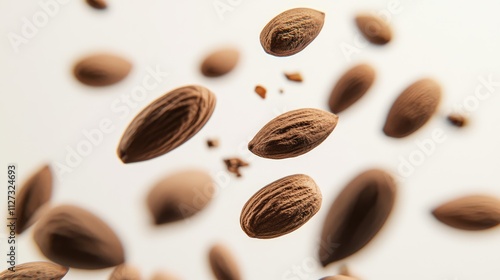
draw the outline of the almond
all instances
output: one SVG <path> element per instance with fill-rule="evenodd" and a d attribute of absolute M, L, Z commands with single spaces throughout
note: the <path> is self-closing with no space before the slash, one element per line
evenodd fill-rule
<path fill-rule="evenodd" d="M 500 223 L 500 200 L 493 197 L 482 195 L 473 195 L 460 198 L 446 203 L 435 209 L 432 213 L 438 220 L 447 225 L 458 229 L 474 231 L 487 229 L 498 226 Z"/>
<path fill-rule="evenodd" d="M 422 79 L 411 85 L 400 94 L 393 104 L 388 114 L 383 130 L 386 135 L 395 138 L 401 138 L 411 134 L 427 123 L 436 111 L 441 99 L 441 89 L 438 83 L 430 79 Z"/>
<path fill-rule="evenodd" d="M 298 109 L 283 114 L 273 119 L 262 128 L 249 143 L 248 147 L 251 152 L 261 157 L 273 159 L 281 159 L 299 156 L 308 152 L 316 147 L 326 139 L 337 125 L 338 117 L 331 113 L 317 109 Z"/>
<path fill-rule="evenodd" d="M 218 77 L 226 74 L 232 71 L 236 66 L 239 60 L 239 53 L 237 49 L 233 48 L 222 48 L 215 51 L 208 55 L 203 61 L 200 68 L 202 74 L 207 77 Z"/>
<path fill-rule="evenodd" d="M 86 0 L 87 4 L 96 9 L 100 9 L 100 10 L 108 8 L 107 7 L 107 2 L 104 0 Z"/>
<path fill-rule="evenodd" d="M 112 54 L 103 53 L 101 54 L 97 54 L 90 56 L 84 58 L 75 65 L 73 71 L 76 78 L 84 84 L 91 86 L 106 86 L 114 84 L 124 79 L 129 73 L 132 67 L 131 63 L 123 58 Z"/>
<path fill-rule="evenodd" d="M 124 250 L 120 241 L 112 229 L 103 221 L 91 213 L 78 207 L 69 205 L 62 205 L 48 211 L 40 220 L 36 226 L 34 232 L 34 240 L 43 254 L 49 259 L 58 264 L 74 268 L 89 269 L 98 269 L 112 267 L 124 263 Z"/>
<path fill-rule="evenodd" d="M 312 178 L 306 175 L 301 174 L 297 174 L 282 178 L 271 183 L 261 189 L 251 197 L 243 207 L 240 218 L 240 223 L 243 230 L 248 236 L 254 238 L 267 239 L 281 236 L 296 230 L 306 223 L 307 221 L 315 215 L 320 208 L 322 199 L 321 192 Z"/>
<path fill-rule="evenodd" d="M 461 127 L 466 126 L 468 122 L 467 118 L 463 115 L 458 113 L 452 113 L 447 116 L 447 120 L 453 125 L 457 127 Z"/>
<path fill-rule="evenodd" d="M 349 107 L 362 97 L 366 93 L 373 83 L 375 79 L 375 70 L 370 66 L 366 64 L 360 64 L 350 69 L 340 78 L 330 94 L 329 105 L 331 112 L 337 114 L 343 111 Z"/>
<path fill-rule="evenodd" d="M 130 265 L 125 264 L 121 264 L 115 268 L 110 276 L 109 280 L 141 280 L 141 277 L 139 272 L 137 268 Z"/>
<path fill-rule="evenodd" d="M 276 56 L 288 56 L 293 55 L 301 51 L 309 45 L 318 35 L 323 27 L 325 14 L 322 12 L 307 8 L 297 8 L 288 10 L 274 17 L 263 29 L 260 35 L 260 41 L 263 48 L 267 53 Z"/>
<path fill-rule="evenodd" d="M 123 135 L 118 148 L 118 154 L 121 160 L 125 163 L 137 162 L 151 159 L 167 153 L 181 145 L 195 135 L 207 122 L 211 116 L 215 108 L 216 98 L 214 94 L 206 88 L 192 85 L 179 88 L 172 91 L 155 100 L 138 114 L 129 125 Z"/>
<path fill-rule="evenodd" d="M 241 280 L 240 270 L 234 257 L 226 247 L 220 244 L 216 244 L 211 247 L 209 254 L 209 261 L 212 271 L 214 275 L 217 280 Z"/>
<path fill-rule="evenodd" d="M 391 41 L 392 37 L 392 31 L 389 25 L 380 17 L 376 15 L 372 14 L 358 14 L 355 20 L 358 28 L 366 39 L 373 44 L 382 45 L 386 44 Z"/>
<path fill-rule="evenodd" d="M 0 273 L 0 279 L 5 280 L 11 280 L 34 279 L 44 279 L 59 280 L 63 278 L 68 272 L 69 268 L 55 264 L 47 262 L 31 262 L 27 263 L 21 264 L 15 266 L 15 273 L 9 270 L 5 270 Z"/>
<path fill-rule="evenodd" d="M 321 245 L 319 249 L 319 259 L 324 266 L 347 257 L 357 252 L 370 242 L 383 226 L 389 216 L 394 204 L 396 195 L 396 186 L 391 176 L 385 172 L 377 169 L 372 169 L 362 173 L 352 180 L 341 192 L 337 197 L 331 207 L 324 223 L 321 238 Z"/>
<path fill-rule="evenodd" d="M 356 280 L 358 279 L 349 276 L 341 275 L 336 275 L 338 276 L 334 276 L 324 277 L 319 280 Z"/>
<path fill-rule="evenodd" d="M 156 272 L 151 278 L 151 280 L 178 280 L 181 279 L 177 277 L 168 273 L 164 272 Z"/>

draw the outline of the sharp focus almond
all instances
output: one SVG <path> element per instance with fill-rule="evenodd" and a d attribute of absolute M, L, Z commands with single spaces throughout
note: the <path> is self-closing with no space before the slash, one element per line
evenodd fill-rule
<path fill-rule="evenodd" d="M 394 204 L 396 195 L 396 187 L 392 177 L 383 171 L 374 169 L 362 173 L 352 180 L 342 191 L 335 200 L 328 213 L 325 221 L 323 227 L 319 252 L 319 259 L 324 266 L 347 257 L 357 252 L 370 242 L 383 226 L 390 214 Z"/>
<path fill-rule="evenodd" d="M 52 209 L 42 217 L 35 227 L 34 234 L 34 240 L 43 254 L 49 259 L 58 264 L 74 268 L 89 269 L 101 269 L 116 266 L 124 262 L 124 250 L 122 244 L 112 229 L 103 221 L 91 213 L 78 207 L 69 205 L 63 205 Z"/>
<path fill-rule="evenodd" d="M 15 271 L 11 271 L 7 269 L 1 272 L 0 273 L 0 279 L 5 280 L 12 280 L 35 279 L 42 279 L 59 280 L 63 278 L 68 272 L 69 268 L 55 264 L 47 262 L 30 262 L 28 263 L 20 264 L 15 266 Z"/>
<path fill-rule="evenodd" d="M 156 185 L 149 193 L 147 199 L 147 203 L 156 225 L 173 222 L 188 218 L 194 215 L 206 207 L 211 200 L 215 189 L 212 178 L 206 172 L 197 170 L 188 170 L 175 173 L 165 178 Z"/>
<path fill-rule="evenodd" d="M 211 116 L 215 108 L 216 98 L 214 94 L 209 90 L 201 86 L 186 86 L 174 90 L 154 101 L 139 113 L 129 125 L 123 135 L 118 148 L 118 155 L 124 163 L 129 163 L 143 161 L 151 159 L 167 153 L 181 145 L 192 137 L 203 128 Z"/>
<path fill-rule="evenodd" d="M 124 79 L 129 73 L 132 67 L 131 63 L 123 58 L 112 54 L 97 54 L 84 58 L 75 65 L 73 71 L 76 78 L 84 84 L 91 86 L 106 86 L 114 84 Z"/>
<path fill-rule="evenodd" d="M 318 35 L 323 27 L 325 14 L 322 12 L 307 8 L 296 8 L 294 9 L 288 10 L 278 15 L 274 18 L 265 26 L 260 35 L 260 41 L 263 48 L 267 53 L 276 56 L 288 56 L 293 55 L 301 51 L 309 45 Z"/>
<path fill-rule="evenodd" d="M 17 202 L 16 208 L 15 208 L 17 220 L 16 233 L 20 234 L 34 223 L 38 217 L 38 213 L 42 207 L 48 203 L 51 197 L 53 180 L 51 171 L 49 165 L 45 165 L 29 178 L 25 184 L 21 188 L 16 198 Z"/>
<path fill-rule="evenodd" d="M 141 280 L 141 278 L 139 270 L 135 267 L 130 265 L 124 264 L 117 266 L 113 271 L 109 278 L 109 280 Z"/>
<path fill-rule="evenodd" d="M 261 189 L 251 197 L 243 207 L 240 218 L 240 223 L 243 230 L 249 237 L 255 238 L 266 239 L 278 237 L 294 231 L 299 228 L 315 215 L 320 208 L 322 199 L 321 193 L 313 179 L 306 175 L 298 174 L 282 178 L 273 182 Z"/>
<path fill-rule="evenodd" d="M 438 220 L 447 225 L 458 229 L 475 231 L 479 230 L 483 230 L 498 226 L 500 223 L 500 200 L 494 197 L 479 195 L 474 195 L 461 198 L 446 203 L 435 209 L 432 213 Z"/>
<path fill-rule="evenodd" d="M 441 99 L 441 89 L 438 83 L 430 79 L 422 79 L 411 85 L 400 94 L 393 104 L 388 114 L 383 130 L 386 135 L 395 138 L 401 138 L 411 134 L 427 123 L 436 111 Z"/>
<path fill-rule="evenodd" d="M 370 66 L 366 64 L 360 64 L 350 69 L 340 78 L 330 94 L 329 105 L 331 112 L 337 114 L 348 108 L 358 100 L 366 93 L 373 83 L 375 79 L 375 70 Z"/>
<path fill-rule="evenodd" d="M 226 74 L 232 71 L 236 66 L 239 60 L 239 53 L 237 49 L 233 48 L 222 48 L 208 55 L 203 61 L 200 68 L 202 74 L 207 77 L 218 77 Z"/>
<path fill-rule="evenodd" d="M 337 125 L 338 117 L 331 113 L 317 109 L 298 109 L 283 114 L 272 120 L 263 127 L 248 144 L 248 147 L 251 152 L 261 157 L 273 159 L 281 159 L 299 156 L 308 152 L 316 147 L 326 139 Z"/>
<path fill-rule="evenodd" d="M 382 45 L 386 44 L 391 41 L 392 37 L 392 31 L 389 25 L 380 17 L 376 15 L 370 14 L 358 14 L 355 19 L 357 26 L 365 38 L 373 44 Z"/>
<path fill-rule="evenodd" d="M 212 271 L 214 275 L 217 280 L 240 280 L 241 278 L 240 271 L 236 261 L 230 251 L 224 246 L 220 244 L 216 244 L 212 246 L 209 252 L 209 261 Z"/>

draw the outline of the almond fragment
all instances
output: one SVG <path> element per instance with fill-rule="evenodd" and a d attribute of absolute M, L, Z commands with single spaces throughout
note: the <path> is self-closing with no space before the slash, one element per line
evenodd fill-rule
<path fill-rule="evenodd" d="M 255 88 L 255 92 L 263 99 L 267 98 L 266 97 L 267 90 L 262 86 L 258 85 Z"/>
<path fill-rule="evenodd" d="M 241 177 L 242 176 L 239 170 L 240 167 L 245 167 L 249 165 L 248 163 L 239 158 L 227 158 L 229 159 L 224 159 L 224 163 L 225 163 L 227 168 L 229 172 L 234 173 L 237 177 Z"/>
<path fill-rule="evenodd" d="M 447 120 L 453 125 L 459 127 L 463 127 L 463 126 L 467 125 L 468 121 L 466 117 L 463 115 L 456 113 L 452 113 L 448 115 Z"/>
<path fill-rule="evenodd" d="M 300 73 L 296 72 L 294 73 L 285 73 L 285 76 L 288 80 L 296 82 L 302 82 L 303 80 L 302 75 Z"/>

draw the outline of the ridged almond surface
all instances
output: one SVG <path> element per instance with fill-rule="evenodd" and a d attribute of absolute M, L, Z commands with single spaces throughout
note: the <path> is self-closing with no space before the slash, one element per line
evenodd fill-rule
<path fill-rule="evenodd" d="M 207 122 L 211 116 L 214 110 L 216 102 L 216 97 L 211 91 L 204 87 L 191 85 L 179 88 L 171 91 L 154 101 L 139 113 L 129 125 L 123 135 L 118 148 L 118 154 L 121 160 L 125 163 L 137 162 L 151 159 L 167 153 L 184 143 L 196 134 Z"/>
<path fill-rule="evenodd" d="M 234 48 L 222 48 L 215 51 L 208 55 L 203 61 L 201 65 L 201 72 L 204 76 L 209 77 L 218 77 L 226 74 L 233 70 L 236 66 L 239 60 L 240 55 L 238 50 Z"/>
<path fill-rule="evenodd" d="M 289 56 L 297 53 L 301 51 L 311 43 L 318 35 L 323 27 L 325 14 L 322 12 L 307 8 L 297 8 L 288 10 L 274 17 L 263 29 L 260 35 L 260 41 L 263 48 L 267 53 L 276 56 Z"/>
<path fill-rule="evenodd" d="M 136 267 L 126 264 L 121 264 L 115 268 L 110 276 L 109 280 L 141 280 L 141 276 L 139 271 Z"/>
<path fill-rule="evenodd" d="M 19 264 L 15 266 L 15 272 L 6 269 L 0 273 L 0 279 L 5 280 L 25 280 L 29 279 L 58 280 L 62 279 L 68 272 L 69 268 L 55 264 L 47 262 L 28 262 L 30 263 Z"/>
<path fill-rule="evenodd" d="M 47 258 L 58 264 L 74 268 L 89 269 L 101 269 L 116 266 L 124 262 L 124 252 L 122 244 L 112 229 L 103 221 L 91 213 L 81 208 L 70 205 L 62 205 L 52 209 L 46 213 L 44 215 L 37 224 L 34 230 L 34 239 L 40 250 Z"/>
<path fill-rule="evenodd" d="M 441 88 L 438 83 L 431 79 L 422 79 L 412 84 L 400 94 L 393 104 L 388 114 L 383 130 L 386 135 L 395 138 L 401 138 L 411 134 L 426 124 L 436 111 L 441 99 Z"/>
<path fill-rule="evenodd" d="M 309 108 L 295 110 L 285 113 L 273 119 L 262 128 L 249 143 L 248 147 L 251 152 L 261 157 L 273 159 L 281 159 L 299 156 L 308 152 L 316 147 L 326 139 L 334 129 L 337 124 L 338 118 L 336 115 L 322 110 Z"/>
<path fill-rule="evenodd" d="M 331 112 L 338 114 L 353 104 L 365 94 L 374 82 L 376 74 L 374 69 L 370 66 L 366 64 L 360 64 L 350 69 L 340 78 L 330 94 L 329 105 Z"/>
<path fill-rule="evenodd" d="M 240 274 L 240 270 L 234 257 L 231 253 L 228 248 L 220 244 L 216 244 L 212 246 L 209 252 L 209 261 L 212 271 L 214 275 L 217 280 L 238 280 L 242 279 Z"/>
<path fill-rule="evenodd" d="M 319 252 L 319 259 L 324 266 L 347 257 L 357 252 L 370 242 L 383 226 L 390 214 L 394 204 L 396 196 L 396 186 L 391 176 L 385 172 L 377 169 L 372 169 L 362 173 L 352 180 L 341 192 L 336 198 L 329 211 L 323 227 Z"/>
<path fill-rule="evenodd" d="M 79 61 L 74 67 L 73 71 L 76 78 L 84 84 L 91 86 L 106 86 L 114 84 L 124 79 L 129 73 L 132 67 L 132 64 L 124 58 L 111 54 L 103 53 L 86 57 Z"/>
<path fill-rule="evenodd" d="M 435 209 L 432 213 L 438 220 L 447 225 L 458 229 L 475 231 L 479 230 L 483 230 L 498 226 L 500 223 L 500 200 L 493 197 L 481 195 L 474 195 L 461 198 L 446 203 Z"/>
<path fill-rule="evenodd" d="M 294 231 L 299 228 L 315 215 L 320 208 L 322 199 L 321 192 L 312 178 L 306 175 L 300 174 L 285 177 L 275 181 L 264 187 L 252 196 L 243 207 L 240 218 L 240 223 L 243 230 L 249 237 L 255 238 L 266 239 L 278 237 Z"/>
<path fill-rule="evenodd" d="M 365 38 L 373 44 L 382 45 L 386 44 L 391 41 L 392 37 L 392 31 L 390 26 L 380 17 L 376 15 L 370 14 L 358 14 L 355 19 L 357 26 Z"/>

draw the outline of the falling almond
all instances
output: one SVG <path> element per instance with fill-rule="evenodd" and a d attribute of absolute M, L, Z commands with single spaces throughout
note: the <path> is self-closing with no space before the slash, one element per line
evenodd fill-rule
<path fill-rule="evenodd" d="M 116 83 L 124 79 L 128 75 L 132 68 L 132 64 L 124 58 L 108 53 L 102 53 L 86 57 L 80 60 L 74 67 L 73 73 L 77 79 L 84 84 L 91 86 L 108 86 Z"/>
<path fill-rule="evenodd" d="M 109 280 L 141 280 L 141 276 L 139 270 L 135 267 L 127 264 L 123 264 L 116 267 L 115 268 L 109 278 Z"/>
<path fill-rule="evenodd" d="M 206 57 L 203 61 L 200 68 L 202 74 L 207 77 L 219 77 L 224 75 L 230 72 L 235 68 L 238 63 L 240 55 L 238 50 L 234 48 L 222 48 L 213 52 Z"/>
<path fill-rule="evenodd" d="M 365 38 L 373 44 L 382 45 L 386 44 L 391 41 L 392 37 L 392 31 L 389 25 L 380 17 L 376 15 L 372 14 L 359 14 L 355 19 L 357 26 Z"/>
<path fill-rule="evenodd" d="M 67 273 L 70 268 L 47 262 L 28 262 L 30 263 L 17 264 L 14 271 L 7 269 L 1 272 L 0 273 L 0 279 L 5 280 L 23 280 L 40 279 L 61 280 Z"/>
<path fill-rule="evenodd" d="M 242 279 L 236 260 L 227 247 L 221 244 L 216 244 L 211 247 L 209 254 L 209 260 L 210 266 L 214 275 L 217 280 L 238 280 Z"/>

